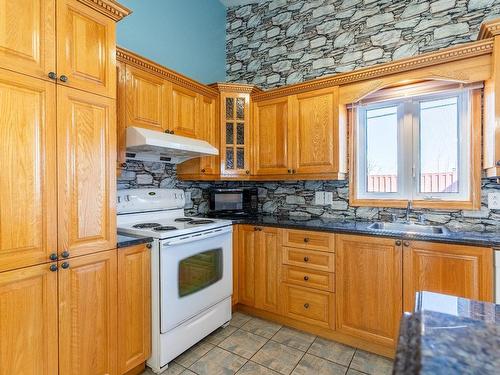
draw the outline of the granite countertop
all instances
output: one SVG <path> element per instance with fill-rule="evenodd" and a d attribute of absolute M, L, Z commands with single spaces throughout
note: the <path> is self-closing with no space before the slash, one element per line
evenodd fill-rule
<path fill-rule="evenodd" d="M 419 292 L 417 296 L 416 308 L 413 314 L 406 313 L 402 320 L 394 368 L 394 375 L 408 375 L 417 374 L 421 375 L 458 374 L 498 374 L 500 367 L 500 306 L 492 303 L 480 302 L 448 295 L 426 292 Z"/>
<path fill-rule="evenodd" d="M 153 238 L 149 237 L 132 236 L 127 234 L 122 234 L 118 233 L 117 238 L 117 248 L 122 248 L 141 244 L 148 243 L 153 241 Z"/>
<path fill-rule="evenodd" d="M 440 242 L 493 247 L 500 247 L 500 234 L 492 233 L 466 232 L 451 232 L 444 234 L 421 234 L 394 232 L 383 230 L 375 230 L 368 227 L 374 222 L 352 221 L 345 221 L 332 219 L 312 218 L 302 219 L 268 215 L 258 215 L 250 217 L 243 217 L 235 215 L 224 217 L 226 219 L 232 220 L 234 224 L 246 224 L 266 226 L 272 226 L 299 229 L 325 231 L 329 232 L 366 235 L 396 238 L 411 240 L 424 240 Z"/>

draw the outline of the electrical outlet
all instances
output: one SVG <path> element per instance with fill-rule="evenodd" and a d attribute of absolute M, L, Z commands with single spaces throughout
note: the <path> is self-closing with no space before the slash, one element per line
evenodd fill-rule
<path fill-rule="evenodd" d="M 491 209 L 500 209 L 500 193 L 488 193 L 488 208 Z"/>
<path fill-rule="evenodd" d="M 320 191 L 316 191 L 315 194 L 315 200 L 314 204 L 317 205 L 324 205 L 325 203 L 325 192 Z"/>
<path fill-rule="evenodd" d="M 324 200 L 324 204 L 327 205 L 332 205 L 333 201 L 333 192 L 325 192 Z"/>

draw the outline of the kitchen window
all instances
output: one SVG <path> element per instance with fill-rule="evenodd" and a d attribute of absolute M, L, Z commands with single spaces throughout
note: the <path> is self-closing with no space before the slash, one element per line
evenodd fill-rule
<path fill-rule="evenodd" d="M 462 86 L 438 83 L 421 84 L 384 90 L 367 98 L 353 107 L 355 134 L 353 190 L 351 197 L 352 205 L 400 207 L 405 206 L 407 201 L 413 201 L 415 206 L 439 208 L 441 203 L 448 203 L 442 208 L 475 208 L 477 204 L 477 171 L 480 171 L 477 158 L 473 153 L 480 153 L 474 134 L 480 131 L 480 91 L 477 86 Z"/>

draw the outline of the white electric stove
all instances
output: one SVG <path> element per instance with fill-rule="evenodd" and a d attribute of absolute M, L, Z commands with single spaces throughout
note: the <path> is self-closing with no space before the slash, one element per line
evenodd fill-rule
<path fill-rule="evenodd" d="M 189 217 L 184 216 L 185 196 L 183 190 L 169 189 L 131 189 L 117 191 L 118 232 L 122 233 L 145 236 L 154 238 L 151 257 L 152 305 L 152 355 L 147 364 L 154 372 L 159 373 L 165 369 L 170 361 L 219 327 L 227 323 L 231 318 L 232 268 L 232 221 L 224 220 Z"/>

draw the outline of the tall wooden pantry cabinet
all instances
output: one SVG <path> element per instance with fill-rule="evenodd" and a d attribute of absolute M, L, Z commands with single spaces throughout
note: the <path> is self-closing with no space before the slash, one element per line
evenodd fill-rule
<path fill-rule="evenodd" d="M 115 206 L 116 110 L 116 66 L 115 23 L 130 12 L 113 0 L 0 0 L 0 22 L 2 26 L 0 41 L 0 184 L 0 374 L 85 375 L 117 375 L 117 275 Z"/>

